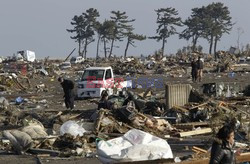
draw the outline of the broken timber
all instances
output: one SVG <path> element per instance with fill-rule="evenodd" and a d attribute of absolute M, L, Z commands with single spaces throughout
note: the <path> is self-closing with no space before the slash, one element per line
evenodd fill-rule
<path fill-rule="evenodd" d="M 187 113 L 190 112 L 186 109 L 182 107 L 174 105 L 172 108 L 181 112 Z"/>
<path fill-rule="evenodd" d="M 204 106 L 208 104 L 207 101 L 206 103 L 200 104 L 196 106 L 194 106 L 188 109 L 190 110 L 201 107 L 202 106 Z"/>
<path fill-rule="evenodd" d="M 205 128 L 203 129 L 190 131 L 184 132 L 180 132 L 179 135 L 180 137 L 193 136 L 194 135 L 207 134 L 212 132 L 212 129 L 210 128 Z"/>
<path fill-rule="evenodd" d="M 175 124 L 174 126 L 178 129 L 187 129 L 192 130 L 196 127 L 204 127 L 209 126 L 209 123 L 205 122 L 191 122 L 189 123 Z"/>
<path fill-rule="evenodd" d="M 104 109 L 100 109 L 99 113 L 99 117 L 97 118 L 96 125 L 95 124 L 96 129 L 95 129 L 97 133 L 99 132 L 102 120 L 104 116 L 105 112 L 105 110 Z"/>
<path fill-rule="evenodd" d="M 193 145 L 192 150 L 199 153 L 207 153 L 207 151 L 198 147 L 194 146 Z"/>

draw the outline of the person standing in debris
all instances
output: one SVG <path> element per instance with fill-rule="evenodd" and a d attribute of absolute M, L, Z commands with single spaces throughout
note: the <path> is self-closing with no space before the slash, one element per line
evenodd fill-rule
<path fill-rule="evenodd" d="M 106 91 L 104 91 L 101 96 L 101 98 L 98 104 L 98 110 L 102 109 L 100 108 L 107 109 L 111 110 L 112 108 L 112 104 L 108 99 L 108 92 Z"/>
<path fill-rule="evenodd" d="M 217 134 L 217 135 L 212 145 L 211 153 L 210 164 L 235 164 L 236 162 L 235 156 L 233 148 L 234 148 L 234 127 L 229 125 L 226 125 L 222 127 Z"/>
<path fill-rule="evenodd" d="M 191 71 L 192 81 L 195 82 L 196 82 L 197 78 L 198 71 L 197 67 L 197 63 L 195 59 L 196 58 L 194 58 L 191 63 L 192 70 Z"/>
<path fill-rule="evenodd" d="M 58 80 L 60 82 L 64 92 L 64 96 L 65 104 L 67 109 L 73 109 L 74 107 L 74 96 L 75 98 L 74 91 L 74 83 L 70 80 L 65 79 L 61 77 L 59 77 Z"/>
<path fill-rule="evenodd" d="M 200 56 L 197 61 L 198 77 L 198 80 L 200 83 L 203 75 L 203 62 Z"/>

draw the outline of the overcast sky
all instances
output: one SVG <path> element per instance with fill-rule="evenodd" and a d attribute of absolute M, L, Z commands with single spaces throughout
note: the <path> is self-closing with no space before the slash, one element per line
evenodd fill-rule
<path fill-rule="evenodd" d="M 70 23 L 74 15 L 78 15 L 90 8 L 96 8 L 100 13 L 100 18 L 97 18 L 101 21 L 110 17 L 110 11 L 115 10 L 125 11 L 130 19 L 137 19 L 134 23 L 135 32 L 139 34 L 143 34 L 147 36 L 154 36 L 157 27 L 156 23 L 156 14 L 154 10 L 160 8 L 173 7 L 177 9 L 180 17 L 184 20 L 191 14 L 191 8 L 198 7 L 214 2 L 223 2 L 229 9 L 231 13 L 232 19 L 235 24 L 233 29 L 229 35 L 224 35 L 218 45 L 218 50 L 227 50 L 231 46 L 236 46 L 238 35 L 237 28 L 241 28 L 244 32 L 240 38 L 240 44 L 245 45 L 249 42 L 250 30 L 250 23 L 249 18 L 250 12 L 249 8 L 250 4 L 249 0 L 220 0 L 215 1 L 209 0 L 1 0 L 0 3 L 0 56 L 11 56 L 19 50 L 32 50 L 36 52 L 37 58 L 43 58 L 47 56 L 51 58 L 65 58 L 77 45 L 74 40 L 70 39 L 71 34 L 65 30 L 73 28 Z M 130 47 L 128 51 L 128 55 L 148 55 L 161 48 L 161 43 L 154 40 L 148 40 L 135 43 L 136 48 Z M 192 43 L 184 40 L 179 40 L 177 35 L 169 38 L 165 50 L 165 54 L 174 53 L 179 49 Z M 119 48 L 115 48 L 113 52 L 118 56 L 124 54 L 125 41 L 119 45 Z M 96 53 L 96 41 L 88 49 L 88 56 L 94 57 Z M 206 52 L 208 51 L 208 43 L 204 40 L 200 40 L 198 44 L 201 44 Z M 101 48 L 99 54 L 103 56 L 103 51 Z M 73 54 L 77 56 L 77 50 Z"/>

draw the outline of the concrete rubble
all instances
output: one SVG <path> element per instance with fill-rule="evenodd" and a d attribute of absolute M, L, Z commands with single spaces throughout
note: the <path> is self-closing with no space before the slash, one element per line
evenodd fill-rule
<path fill-rule="evenodd" d="M 111 140 L 122 136 L 131 130 L 136 129 L 167 141 L 173 153 L 173 158 L 152 159 L 151 162 L 172 163 L 178 161 L 182 163 L 208 162 L 212 140 L 220 127 L 225 123 L 230 123 L 237 128 L 235 138 L 237 147 L 241 149 L 242 155 L 236 158 L 240 162 L 250 161 L 250 129 L 250 113 L 249 109 L 250 99 L 250 84 L 249 80 L 250 63 L 239 63 L 240 57 L 228 52 L 219 51 L 217 62 L 208 54 L 179 54 L 175 56 L 160 58 L 156 56 L 143 57 L 139 58 L 131 57 L 126 59 L 120 58 L 113 58 L 109 60 L 87 59 L 82 63 L 72 64 L 70 68 L 62 69 L 58 66 L 64 61 L 47 59 L 31 62 L 6 60 L 1 63 L 0 84 L 0 153 L 9 155 L 14 154 L 36 156 L 42 161 L 49 157 L 72 158 L 76 157 L 87 158 L 98 158 L 98 142 Z M 76 99 L 76 106 L 74 110 L 68 112 L 63 102 L 63 92 L 57 80 L 58 75 L 74 80 L 77 88 L 77 81 L 81 80 L 82 70 L 92 66 L 111 66 L 118 77 L 128 78 L 133 80 L 133 87 L 117 94 L 108 96 L 109 109 L 103 108 L 103 104 L 96 98 L 80 100 Z M 205 61 L 204 76 L 202 82 L 193 83 L 191 79 L 191 71 L 190 64 L 192 57 L 202 56 Z M 129 162 L 121 160 L 116 162 L 124 163 Z M 70 123 L 65 127 L 65 123 Z M 136 163 L 141 163 L 138 159 Z"/>

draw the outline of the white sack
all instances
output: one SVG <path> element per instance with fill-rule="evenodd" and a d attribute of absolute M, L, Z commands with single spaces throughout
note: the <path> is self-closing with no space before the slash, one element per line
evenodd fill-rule
<path fill-rule="evenodd" d="M 97 151 L 99 159 L 104 163 L 112 163 L 120 161 L 140 161 L 147 160 L 164 159 L 173 158 L 172 150 L 166 140 L 160 139 L 162 138 L 157 137 L 145 132 L 135 129 L 131 129 L 133 130 L 128 131 L 124 136 L 113 139 L 106 141 L 100 141 L 97 146 Z"/>

